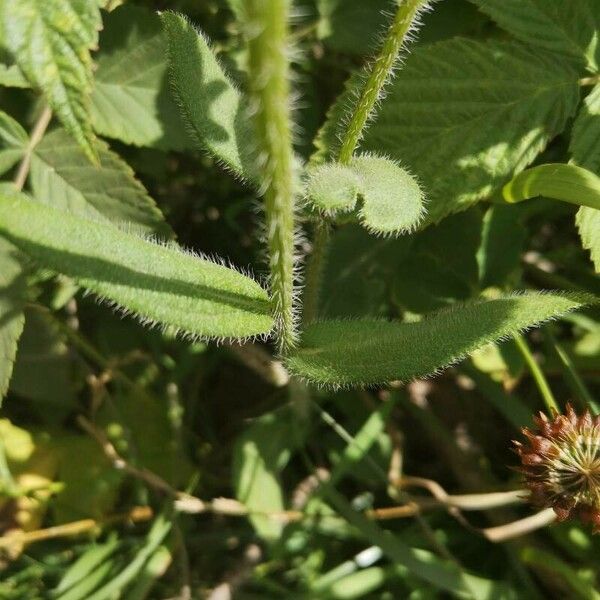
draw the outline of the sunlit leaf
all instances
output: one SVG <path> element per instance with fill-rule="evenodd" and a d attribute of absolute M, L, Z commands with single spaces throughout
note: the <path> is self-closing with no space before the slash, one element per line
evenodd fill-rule
<path fill-rule="evenodd" d="M 268 333 L 272 325 L 269 299 L 264 289 L 252 279 L 234 270 L 184 252 L 174 245 L 160 245 L 125 232 L 113 226 L 82 219 L 22 197 L 0 197 L 0 232 L 41 266 L 66 275 L 107 300 L 139 316 L 142 321 L 159 324 L 190 335 L 240 338 Z"/>

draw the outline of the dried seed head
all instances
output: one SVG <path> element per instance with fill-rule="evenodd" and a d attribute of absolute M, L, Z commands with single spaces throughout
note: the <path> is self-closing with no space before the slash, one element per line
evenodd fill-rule
<path fill-rule="evenodd" d="M 533 431 L 525 427 L 522 431 L 527 440 L 523 443 L 514 442 L 516 451 L 521 459 L 522 466 L 520 470 L 531 493 L 531 501 L 539 507 L 552 507 L 560 522 L 569 518 L 578 518 L 583 522 L 592 525 L 594 533 L 600 533 L 600 416 L 593 417 L 587 409 L 582 415 L 577 415 L 572 406 L 568 404 L 566 414 L 553 414 L 551 419 L 542 413 L 534 419 L 537 429 Z"/>

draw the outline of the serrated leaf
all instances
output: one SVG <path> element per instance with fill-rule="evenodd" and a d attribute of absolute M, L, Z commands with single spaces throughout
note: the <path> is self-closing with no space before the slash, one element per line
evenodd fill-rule
<path fill-rule="evenodd" d="M 98 166 L 92 165 L 78 146 L 64 130 L 58 129 L 46 135 L 37 147 L 32 157 L 30 179 L 34 197 L 41 202 L 69 212 L 76 216 L 121 224 L 133 224 L 142 231 L 171 237 L 172 233 L 159 209 L 136 178 L 132 169 L 102 141 L 98 140 L 93 144 L 99 160 Z"/>
<path fill-rule="evenodd" d="M 0 239 L 0 404 L 7 390 L 12 373 L 17 349 L 17 345 L 23 329 L 24 324 L 23 307 L 25 303 L 25 295 L 26 287 L 22 262 L 16 249 L 5 240 Z"/>
<path fill-rule="evenodd" d="M 572 58 L 575 62 L 588 67 L 592 70 L 597 70 L 600 60 L 600 47 L 598 46 L 597 33 L 600 28 L 600 4 L 595 0 L 571 0 L 564 2 L 557 0 L 470 0 L 508 32 L 524 42 L 554 52 L 563 54 Z"/>
<path fill-rule="evenodd" d="M 7 65 L 0 62 L 0 85 L 8 87 L 13 87 L 26 89 L 31 86 L 17 65 Z"/>
<path fill-rule="evenodd" d="M 145 322 L 157 323 L 176 331 L 199 336 L 240 338 L 268 333 L 272 326 L 269 299 L 264 289 L 252 279 L 236 271 L 183 252 L 173 244 L 163 246 L 127 233 L 111 225 L 86 220 L 22 197 L 0 197 L 0 232 L 42 267 L 67 275 L 96 294 L 137 315 Z"/>
<path fill-rule="evenodd" d="M 512 175 L 526 167 L 564 126 L 579 101 L 578 77 L 568 62 L 539 51 L 535 53 L 520 44 L 494 41 L 482 42 L 463 39 L 453 39 L 415 49 L 391 85 L 378 117 L 366 133 L 364 147 L 379 152 L 384 152 L 408 167 L 418 178 L 428 199 L 426 223 L 435 222 L 449 214 L 463 209 L 492 193 Z"/>
<path fill-rule="evenodd" d="M 190 132 L 196 143 L 209 152 L 241 178 L 253 179 L 251 162 L 248 161 L 247 150 L 251 143 L 252 129 L 245 116 L 243 99 L 219 64 L 206 38 L 184 16 L 171 12 L 165 12 L 161 16 L 164 31 L 167 37 L 171 80 L 182 114 Z"/>
<path fill-rule="evenodd" d="M 373 320 L 343 321 L 326 321 L 309 325 L 303 334 L 300 347 L 291 353 L 286 362 L 289 369 L 294 373 L 316 383 L 331 386 L 363 386 L 383 384 L 393 380 L 406 380 L 429 375 L 461 359 L 478 348 L 549 319 L 558 317 L 594 301 L 592 297 L 577 298 L 560 295 L 532 293 L 456 305 L 452 308 L 436 312 L 415 323 L 401 323 Z"/>
<path fill-rule="evenodd" d="M 90 50 L 96 48 L 101 21 L 99 8 L 96 3 L 84 0 L 1 0 L 0 5 L 0 21 L 4 46 L 13 56 L 16 63 L 33 86 L 43 90 L 49 105 L 60 119 L 67 130 L 78 142 L 86 154 L 93 162 L 96 158 L 93 147 L 94 137 L 90 121 L 90 96 L 92 85 L 92 62 Z"/>
<path fill-rule="evenodd" d="M 321 165 L 311 172 L 307 187 L 307 195 L 313 205 L 327 215 L 332 215 L 339 211 L 353 210 L 360 195 L 362 204 L 358 212 L 359 219 L 368 230 L 376 234 L 395 235 L 415 229 L 425 214 L 423 194 L 418 183 L 412 175 L 395 162 L 386 158 L 373 155 L 356 156 L 348 165 L 329 163 Z"/>
<path fill-rule="evenodd" d="M 590 251 L 590 255 L 595 267 L 596 272 L 600 274 L 600 210 L 585 207 L 581 207 L 576 216 L 576 222 L 582 242 L 583 246 Z"/>
<path fill-rule="evenodd" d="M 585 99 L 573 126 L 570 148 L 574 163 L 600 174 L 600 145 L 597 140 L 600 135 L 600 85 L 596 85 Z M 600 273 L 600 211 L 587 207 L 580 207 L 576 217 L 576 222 L 583 246 L 590 251 L 591 259 L 595 266 L 595 270 Z"/>
<path fill-rule="evenodd" d="M 556 199 L 580 206 L 586 206 L 596 209 L 600 209 L 600 178 L 591 171 L 575 165 L 559 163 L 555 164 L 543 164 L 523 171 L 503 187 L 503 197 L 507 202 L 514 203 L 540 196 Z"/>
<path fill-rule="evenodd" d="M 28 135 L 21 125 L 6 113 L 0 110 L 0 174 L 4 174 L 9 170 L 23 157 L 28 141 Z"/>
<path fill-rule="evenodd" d="M 159 17 L 154 13 L 141 7 L 126 4 L 105 15 L 104 28 L 100 35 L 100 52 L 96 55 L 97 67 L 92 95 L 92 122 L 96 133 L 138 146 L 154 146 L 163 149 L 181 150 L 191 146 L 177 107 L 172 99 L 167 76 L 167 44 L 162 31 Z"/>

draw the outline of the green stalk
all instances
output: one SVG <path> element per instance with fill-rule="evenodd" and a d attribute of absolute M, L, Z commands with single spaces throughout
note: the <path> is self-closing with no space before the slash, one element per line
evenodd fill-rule
<path fill-rule="evenodd" d="M 287 53 L 289 0 L 247 0 L 245 7 L 249 42 L 249 77 L 253 116 L 256 133 L 257 171 L 261 176 L 266 218 L 266 231 L 269 256 L 271 296 L 273 301 L 279 350 L 284 352 L 295 345 L 295 334 L 293 296 L 294 287 L 294 201 L 296 186 L 292 140 L 292 127 L 289 102 L 290 82 L 289 62 Z"/>
<path fill-rule="evenodd" d="M 407 35 L 419 11 L 426 4 L 428 0 L 405 0 L 399 5 L 394 19 L 390 27 L 380 52 L 376 59 L 367 68 L 367 75 L 343 137 L 338 159 L 341 164 L 349 164 L 363 135 L 369 120 L 373 115 L 377 103 L 381 96 L 384 87 L 391 77 L 394 67 Z"/>
<path fill-rule="evenodd" d="M 557 414 L 562 412 L 559 407 L 543 372 L 536 361 L 525 339 L 520 333 L 514 336 L 515 342 L 526 363 L 543 399 L 547 409 L 552 414 L 555 410 Z"/>
<path fill-rule="evenodd" d="M 364 84 L 357 94 L 357 98 L 343 136 L 338 156 L 338 163 L 347 164 L 352 160 L 355 151 L 363 135 L 369 120 L 373 116 L 386 83 L 390 80 L 397 60 L 406 39 L 407 34 L 420 10 L 427 4 L 427 0 L 399 0 L 399 5 L 394 20 L 390 26 L 380 52 L 373 62 L 367 66 Z M 304 322 L 309 323 L 316 320 L 321 277 L 327 252 L 329 229 L 327 225 L 318 222 L 315 228 L 314 250 L 308 262 L 305 292 L 305 307 Z"/>

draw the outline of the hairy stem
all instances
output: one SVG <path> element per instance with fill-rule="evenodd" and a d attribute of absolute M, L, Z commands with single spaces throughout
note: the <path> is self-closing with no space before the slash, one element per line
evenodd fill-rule
<path fill-rule="evenodd" d="M 320 283 L 324 268 L 328 242 L 330 237 L 330 229 L 328 224 L 324 221 L 316 221 L 314 229 L 314 234 L 312 246 L 312 251 L 306 272 L 306 282 L 303 312 L 303 320 L 304 324 L 308 324 L 316 320 L 318 313 L 318 308 L 320 296 Z"/>
<path fill-rule="evenodd" d="M 399 0 L 400 4 L 378 55 L 367 68 L 367 75 L 343 135 L 337 161 L 345 165 L 350 162 L 367 126 L 368 121 L 373 115 L 386 83 L 390 80 L 397 60 L 407 35 L 419 12 L 426 4 L 428 0 Z M 309 323 L 317 318 L 321 276 L 323 270 L 329 237 L 329 227 L 325 224 L 317 223 L 315 229 L 314 250 L 308 262 L 305 295 L 304 322 Z"/>
<path fill-rule="evenodd" d="M 342 140 L 339 155 L 339 162 L 343 164 L 349 163 L 364 133 L 367 124 L 374 112 L 378 101 L 386 84 L 390 79 L 399 54 L 406 39 L 407 34 L 414 22 L 419 10 L 423 8 L 427 0 L 402 0 L 398 8 L 394 19 L 389 29 L 380 52 L 376 59 L 367 68 L 367 77 L 359 95 Z"/>
<path fill-rule="evenodd" d="M 289 63 L 287 52 L 289 0 L 248 0 L 245 8 L 248 20 L 247 27 L 249 42 L 249 76 L 253 115 L 257 142 L 257 171 L 262 179 L 269 257 L 271 296 L 274 306 L 279 350 L 284 352 L 293 346 L 295 341 L 293 296 L 294 274 L 294 199 L 296 188 L 292 142 L 292 127 L 289 104 L 290 80 Z"/>

